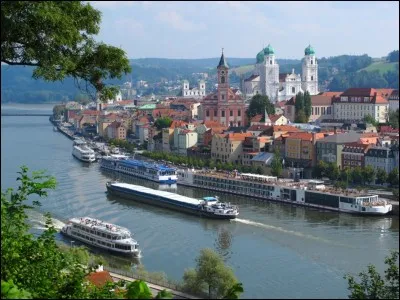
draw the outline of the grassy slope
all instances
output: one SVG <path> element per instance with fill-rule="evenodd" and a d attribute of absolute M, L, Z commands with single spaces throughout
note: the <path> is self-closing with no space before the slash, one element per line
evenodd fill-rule
<path fill-rule="evenodd" d="M 372 64 L 367 67 L 363 69 L 361 69 L 358 71 L 364 70 L 370 72 L 377 70 L 380 71 L 381 74 L 385 73 L 388 71 L 393 71 L 395 70 L 395 66 L 399 63 L 397 62 L 390 63 L 382 60 L 374 62 Z"/>

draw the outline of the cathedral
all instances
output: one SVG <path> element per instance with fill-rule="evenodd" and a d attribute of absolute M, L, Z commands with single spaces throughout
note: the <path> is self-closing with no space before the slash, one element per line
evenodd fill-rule
<path fill-rule="evenodd" d="M 292 69 L 292 74 L 279 74 L 279 66 L 276 61 L 274 49 L 269 44 L 267 47 L 259 52 L 256 57 L 256 62 L 254 74 L 242 82 L 243 93 L 249 98 L 257 94 L 267 95 L 272 102 L 287 100 L 294 96 L 299 92 L 303 92 L 308 91 L 312 95 L 318 94 L 318 66 L 314 49 L 309 45 L 305 50 L 305 54 L 302 63 L 302 74 L 295 74 L 294 69 Z"/>

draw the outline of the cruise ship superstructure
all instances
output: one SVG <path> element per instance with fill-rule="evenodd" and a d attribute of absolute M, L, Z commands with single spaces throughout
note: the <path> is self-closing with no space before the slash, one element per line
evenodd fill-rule
<path fill-rule="evenodd" d="M 140 256 L 141 251 L 139 250 L 137 241 L 132 238 L 130 231 L 126 228 L 89 217 L 82 217 L 80 218 L 73 218 L 62 228 L 61 233 L 90 245 L 101 248 L 124 254 L 130 254 L 134 256 Z"/>
<path fill-rule="evenodd" d="M 177 182 L 177 170 L 174 168 L 159 164 L 151 163 L 139 160 L 131 159 L 125 156 L 121 155 L 109 155 L 111 156 L 106 156 L 101 159 L 100 164 L 101 168 L 109 170 L 114 171 L 128 175 L 136 176 L 142 178 L 151 180 L 160 183 L 173 184 Z"/>
<path fill-rule="evenodd" d="M 84 141 L 80 139 L 75 139 L 73 145 L 72 155 L 78 159 L 84 162 L 88 162 L 90 163 L 95 161 L 96 160 L 95 151 L 88 147 L 85 141 Z"/>
<path fill-rule="evenodd" d="M 322 209 L 351 213 L 362 214 L 383 215 L 389 213 L 392 209 L 392 205 L 385 200 L 381 199 L 376 195 L 361 192 L 349 189 L 342 191 L 325 185 L 323 181 L 312 180 L 296 182 L 289 179 L 277 179 L 277 177 L 245 173 L 240 174 L 234 171 L 231 175 L 210 171 L 199 171 L 188 169 L 183 170 L 178 170 L 178 184 L 223 192 L 266 200 L 270 200 Z"/>

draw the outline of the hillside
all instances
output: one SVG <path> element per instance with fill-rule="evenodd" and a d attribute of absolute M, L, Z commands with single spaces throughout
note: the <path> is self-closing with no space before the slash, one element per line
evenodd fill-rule
<path fill-rule="evenodd" d="M 384 87 L 398 88 L 398 62 L 390 63 L 381 58 L 374 59 L 366 55 L 356 56 L 343 55 L 335 57 L 323 58 L 318 59 L 320 90 L 331 90 L 340 91 L 352 86 L 386 88 Z M 108 83 L 119 84 L 130 80 L 134 83 L 139 80 L 146 80 L 150 86 L 143 94 L 156 93 L 175 93 L 158 84 L 162 81 L 174 82 L 174 86 L 179 85 L 178 80 L 187 79 L 191 85 L 196 84 L 199 76 L 193 73 L 208 73 L 208 78 L 206 83 L 207 89 L 211 89 L 216 82 L 216 68 L 220 57 L 200 59 L 174 59 L 152 58 L 131 59 L 133 73 L 118 80 L 114 80 Z M 10 66 L 2 65 L 1 88 L 1 99 L 2 103 L 9 102 L 32 103 L 55 102 L 75 99 L 80 92 L 72 79 L 68 78 L 62 82 L 48 82 L 32 79 L 32 67 Z M 230 83 L 238 88 L 241 77 L 245 78 L 253 73 L 255 58 L 228 58 L 227 61 L 231 69 Z M 301 73 L 302 60 L 288 59 L 277 59 L 280 69 L 280 73 L 291 73 L 293 68 L 297 74 Z"/>

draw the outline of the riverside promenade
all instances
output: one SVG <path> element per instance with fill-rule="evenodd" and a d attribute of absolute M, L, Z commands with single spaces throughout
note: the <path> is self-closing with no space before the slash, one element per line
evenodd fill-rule
<path fill-rule="evenodd" d="M 169 287 L 162 286 L 157 284 L 151 283 L 139 277 L 135 278 L 115 273 L 113 268 L 104 267 L 104 270 L 108 271 L 113 279 L 114 280 L 116 281 L 123 280 L 131 282 L 137 280 L 144 280 L 150 289 L 154 297 L 158 294 L 157 293 L 165 289 L 166 290 L 172 293 L 173 297 L 173 299 L 203 299 L 188 294 L 186 293 L 175 290 Z M 132 274 L 130 274 L 130 276 L 135 276 Z"/>

